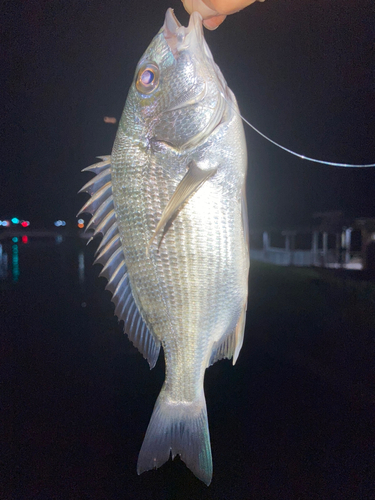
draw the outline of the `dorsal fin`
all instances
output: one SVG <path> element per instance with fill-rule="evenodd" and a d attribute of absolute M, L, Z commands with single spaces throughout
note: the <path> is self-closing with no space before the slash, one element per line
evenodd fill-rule
<path fill-rule="evenodd" d="M 94 229 L 94 237 L 100 233 L 104 236 L 97 250 L 97 256 L 95 262 L 104 265 L 100 275 L 108 279 L 107 289 L 113 294 L 112 301 L 115 305 L 115 314 L 120 321 L 124 320 L 124 331 L 135 346 L 149 362 L 150 368 L 155 366 L 160 350 L 160 343 L 149 330 L 137 306 L 132 293 L 119 232 L 113 203 L 111 175 L 111 156 L 104 156 L 100 162 L 83 169 L 97 174 L 79 191 L 89 193 L 91 197 L 85 204 L 78 215 L 86 211 L 93 215 L 86 229 Z"/>

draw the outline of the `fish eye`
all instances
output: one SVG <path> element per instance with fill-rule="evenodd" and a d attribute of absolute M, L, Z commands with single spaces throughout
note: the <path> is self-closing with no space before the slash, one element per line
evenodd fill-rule
<path fill-rule="evenodd" d="M 159 69 L 157 65 L 153 63 L 144 63 L 138 71 L 136 81 L 135 83 L 137 91 L 143 94 L 150 94 L 158 87 L 159 81 Z"/>

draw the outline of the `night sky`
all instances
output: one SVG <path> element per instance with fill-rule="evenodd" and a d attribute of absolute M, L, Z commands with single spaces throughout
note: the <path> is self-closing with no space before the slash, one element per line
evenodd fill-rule
<path fill-rule="evenodd" d="M 1 72 L 5 81 L 3 98 L 2 163 L 0 174 L 0 219 L 15 215 L 29 220 L 34 224 L 49 224 L 60 217 L 72 221 L 87 197 L 76 192 L 91 177 L 80 170 L 94 162 L 97 155 L 110 154 L 117 126 L 103 123 L 103 116 L 120 117 L 138 60 L 163 23 L 166 9 L 172 7 L 181 22 L 186 25 L 188 17 L 179 1 L 100 0 L 31 0 L 6 3 L 2 9 L 3 39 L 1 53 Z M 375 163 L 375 5 L 374 0 L 266 0 L 228 18 L 216 32 L 204 31 L 210 48 L 229 85 L 237 97 L 242 114 L 255 126 L 276 141 L 305 155 L 336 162 Z M 248 185 L 248 202 L 251 228 L 306 224 L 315 211 L 342 210 L 347 216 L 374 216 L 375 169 L 341 169 L 302 161 L 278 149 L 246 127 L 249 158 Z"/>

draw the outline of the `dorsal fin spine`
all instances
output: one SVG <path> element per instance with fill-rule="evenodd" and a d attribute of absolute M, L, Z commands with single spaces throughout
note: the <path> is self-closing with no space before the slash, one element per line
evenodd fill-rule
<path fill-rule="evenodd" d="M 91 213 L 92 217 L 85 230 L 93 230 L 93 235 L 89 241 L 101 232 L 103 237 L 97 249 L 95 263 L 101 263 L 103 267 L 99 275 L 107 278 L 108 282 L 106 288 L 112 292 L 112 301 L 115 305 L 115 314 L 120 321 L 124 320 L 124 329 L 128 334 L 129 338 L 147 360 L 151 369 L 155 366 L 160 349 L 160 343 L 148 329 L 144 319 L 133 296 L 124 256 L 120 234 L 118 228 L 112 193 L 112 169 L 110 156 L 99 157 L 102 161 L 83 169 L 97 175 L 84 185 L 80 192 L 88 192 L 91 197 L 84 205 L 78 215 L 85 212 Z"/>
<path fill-rule="evenodd" d="M 90 221 L 86 228 L 86 232 L 87 231 L 91 229 L 94 229 L 100 222 L 110 211 L 113 207 L 113 198 L 111 194 L 98 208 L 97 208 Z"/>
<path fill-rule="evenodd" d="M 119 282 L 113 294 L 112 301 L 113 301 L 117 300 L 117 297 L 125 280 L 129 279 L 128 278 L 128 276 L 126 272 Z M 127 287 L 127 285 L 124 286 Z"/>
<path fill-rule="evenodd" d="M 119 233 L 116 233 L 112 238 L 102 250 L 96 258 L 94 262 L 94 264 L 99 263 L 103 263 L 102 260 L 106 261 L 107 254 L 109 254 L 112 250 L 112 253 L 118 248 L 122 245 L 121 244 Z"/>
<path fill-rule="evenodd" d="M 104 218 L 94 231 L 94 236 L 95 236 L 100 233 L 104 234 L 107 230 L 107 224 L 109 227 L 112 223 L 116 223 L 116 216 L 114 210 L 111 210 Z"/>
<path fill-rule="evenodd" d="M 109 169 L 105 170 L 98 174 L 84 185 L 79 191 L 79 193 L 86 192 L 87 192 L 91 195 L 94 192 L 98 192 L 99 184 L 101 184 L 100 189 L 111 181 L 111 170 Z"/>
<path fill-rule="evenodd" d="M 116 280 L 120 280 L 126 273 L 126 267 L 124 261 L 122 261 L 116 269 L 115 271 L 109 280 L 105 288 L 111 290 L 114 284 L 115 288 L 113 289 L 113 293 L 117 286 Z"/>
<path fill-rule="evenodd" d="M 123 256 L 123 253 L 121 247 L 120 247 L 112 254 L 106 263 L 101 271 L 100 276 L 103 276 L 109 279 L 109 275 L 107 275 L 109 270 L 111 266 L 114 262 L 120 255 L 121 258 L 121 253 Z"/>
<path fill-rule="evenodd" d="M 117 223 L 113 223 L 104 235 L 95 253 L 95 255 L 99 254 L 99 253 L 101 250 L 114 235 L 114 234 L 118 233 Z"/>
<path fill-rule="evenodd" d="M 132 295 L 128 294 L 126 300 L 123 302 L 119 301 L 119 302 L 115 309 L 115 314 L 119 319 L 120 320 L 124 314 L 125 311 L 128 305 L 131 300 L 131 296 Z"/>
<path fill-rule="evenodd" d="M 105 200 L 112 194 L 112 190 L 111 183 L 107 183 L 106 185 L 102 187 L 99 191 L 92 195 L 90 199 L 86 203 L 78 213 L 77 216 L 83 213 L 89 213 L 93 215 L 97 215 L 98 209 Z"/>

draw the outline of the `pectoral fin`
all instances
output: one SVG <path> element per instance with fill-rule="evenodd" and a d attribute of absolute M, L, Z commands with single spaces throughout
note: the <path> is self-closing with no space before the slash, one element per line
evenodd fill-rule
<path fill-rule="evenodd" d="M 202 184 L 218 170 L 216 169 L 202 169 L 197 165 L 195 161 L 191 161 L 188 166 L 188 170 L 176 189 L 164 210 L 160 220 L 156 227 L 155 231 L 148 245 L 148 250 L 152 243 L 164 228 L 164 230 L 161 241 L 162 240 L 185 202 L 198 190 Z M 159 244 L 160 247 L 161 240 Z"/>

